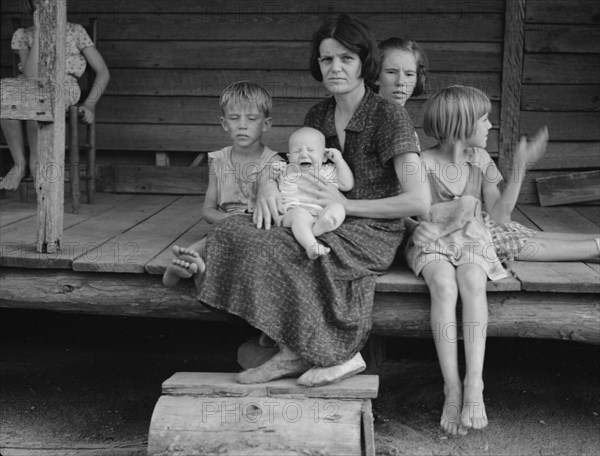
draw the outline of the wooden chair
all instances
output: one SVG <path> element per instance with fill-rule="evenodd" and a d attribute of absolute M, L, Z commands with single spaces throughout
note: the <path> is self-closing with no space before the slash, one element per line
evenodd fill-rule
<path fill-rule="evenodd" d="M 87 203 L 94 203 L 96 172 L 95 168 L 96 146 L 96 119 L 90 124 L 85 124 L 85 142 L 80 142 L 78 105 L 71 105 L 67 112 L 68 123 L 66 146 L 69 159 L 69 179 L 71 186 L 72 209 L 74 213 L 78 212 L 80 205 L 80 179 L 84 179 L 86 184 Z M 95 75 L 91 67 L 87 64 L 85 73 L 78 81 L 81 88 L 81 95 L 80 100 L 85 100 L 92 88 Z M 32 176 L 23 179 L 19 189 L 21 202 L 27 201 L 28 195 L 28 183 L 33 182 Z M 91 18 L 86 29 L 93 42 L 97 44 L 97 18 Z M 86 150 L 86 168 L 83 175 L 80 171 L 80 154 L 82 150 Z M 13 74 L 18 75 L 19 56 L 13 52 Z M 13 32 L 22 26 L 19 18 L 12 18 Z"/>

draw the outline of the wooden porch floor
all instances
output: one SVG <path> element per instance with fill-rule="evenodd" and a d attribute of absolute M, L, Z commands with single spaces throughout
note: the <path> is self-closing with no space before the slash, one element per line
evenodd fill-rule
<path fill-rule="evenodd" d="M 95 204 L 82 204 L 80 214 L 71 213 L 69 203 L 65 204 L 63 247 L 59 253 L 48 255 L 35 252 L 36 226 L 36 205 L 34 196 L 22 204 L 15 193 L 8 193 L 0 201 L 0 232 L 1 244 L 0 265 L 5 267 L 47 269 L 70 269 L 74 271 L 130 273 L 160 275 L 172 259 L 170 248 L 173 244 L 184 246 L 204 236 L 210 226 L 201 218 L 203 196 L 184 196 L 99 193 Z M 501 281 L 498 287 L 505 290 L 526 288 L 542 281 L 547 282 L 548 288 L 540 291 L 600 292 L 600 268 L 597 264 L 583 263 L 529 263 L 519 262 L 510 266 L 521 286 L 516 288 L 513 280 Z M 514 214 L 514 219 L 535 230 L 600 234 L 600 206 L 558 207 L 541 207 L 534 205 L 520 205 Z M 402 279 L 407 285 L 418 286 L 421 280 Z M 388 280 L 379 281 L 383 292 Z M 400 274 L 400 269 L 396 268 L 396 274 Z"/>
<path fill-rule="evenodd" d="M 202 237 L 210 227 L 201 217 L 202 196 L 182 196 L 99 193 L 94 205 L 82 204 L 79 215 L 70 213 L 70 204 L 65 204 L 63 247 L 59 253 L 48 255 L 35 252 L 36 228 L 36 208 L 35 197 L 26 203 L 19 202 L 18 196 L 13 193 L 0 198 L 1 280 L 0 307 L 42 308 L 70 312 L 186 318 L 223 319 L 199 308 L 190 281 L 175 289 L 165 289 L 160 278 L 172 258 L 170 247 L 174 244 L 185 246 Z M 509 317 L 511 326 L 522 322 L 525 314 L 535 322 L 540 318 L 535 312 L 548 312 L 548 306 L 555 306 L 551 317 L 554 327 L 538 337 L 578 338 L 564 335 L 559 328 L 563 308 L 569 309 L 570 328 L 575 328 L 583 320 L 588 325 L 586 338 L 600 344 L 600 265 L 580 262 L 555 263 L 515 262 L 509 266 L 512 277 L 488 284 L 490 308 L 490 322 L 507 311 L 506 302 L 518 302 L 528 308 Z M 376 306 L 379 312 L 374 318 L 374 328 L 384 334 L 401 335 L 409 328 L 419 336 L 428 331 L 428 294 L 424 282 L 416 277 L 402 264 L 394 266 L 391 272 L 379 278 L 377 284 Z M 514 219 L 530 227 L 542 230 L 600 234 L 600 206 L 546 207 L 520 205 L 514 214 Z M 581 306 L 580 315 L 574 316 L 575 307 L 563 307 L 571 303 Z M 410 321 L 419 320 L 418 328 L 411 328 Z M 403 316 L 394 315 L 394 309 L 401 309 Z"/>

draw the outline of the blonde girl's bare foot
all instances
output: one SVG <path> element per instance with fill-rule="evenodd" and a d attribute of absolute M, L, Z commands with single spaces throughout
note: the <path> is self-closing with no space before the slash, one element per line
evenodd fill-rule
<path fill-rule="evenodd" d="M 25 175 L 26 171 L 26 166 L 24 165 L 15 164 L 7 174 L 5 177 L 0 180 L 0 189 L 12 191 L 17 190 L 21 181 Z"/>
<path fill-rule="evenodd" d="M 471 383 L 465 382 L 463 396 L 463 404 L 460 423 L 463 428 L 470 429 L 476 429 L 480 430 L 485 428 L 488 424 L 488 420 L 483 399 L 483 383 L 482 381 Z"/>
<path fill-rule="evenodd" d="M 317 237 L 327 232 L 333 231 L 341 225 L 345 218 L 346 214 L 343 205 L 335 203 L 324 208 L 323 210 L 315 222 L 312 230 L 315 237 Z"/>
<path fill-rule="evenodd" d="M 172 259 L 172 264 L 168 266 L 163 276 L 163 284 L 168 287 L 174 287 L 182 279 L 186 279 L 191 277 L 197 273 L 203 273 L 205 269 L 205 262 L 198 256 L 193 256 L 185 254 L 187 255 L 181 255 L 176 259 Z"/>
<path fill-rule="evenodd" d="M 326 247 L 316 242 L 314 244 L 309 247 L 306 251 L 307 255 L 309 259 L 313 260 L 319 257 L 327 254 L 330 252 L 330 248 Z"/>
<path fill-rule="evenodd" d="M 448 434 L 455 435 L 459 434 L 460 428 L 462 404 L 462 385 L 458 385 L 454 386 L 444 385 L 444 393 L 445 397 L 440 424 L 441 428 Z"/>
<path fill-rule="evenodd" d="M 354 357 L 345 363 L 328 367 L 314 367 L 304 373 L 297 381 L 300 386 L 311 387 L 323 386 L 337 382 L 355 375 L 363 371 L 367 367 L 360 353 L 357 353 Z"/>

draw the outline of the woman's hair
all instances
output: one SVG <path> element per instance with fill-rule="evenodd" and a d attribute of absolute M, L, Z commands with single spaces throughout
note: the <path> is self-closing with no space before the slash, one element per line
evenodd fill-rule
<path fill-rule="evenodd" d="M 423 123 L 424 133 L 441 142 L 463 140 L 472 136 L 475 132 L 477 121 L 491 110 L 491 103 L 486 94 L 477 88 L 458 85 L 454 85 L 445 88 L 432 95 L 426 102 Z"/>
<path fill-rule="evenodd" d="M 220 99 L 220 107 L 223 114 L 227 106 L 242 103 L 249 103 L 256 104 L 257 108 L 268 118 L 272 109 L 272 100 L 271 96 L 267 90 L 259 84 L 249 81 L 238 81 L 229 85 L 222 91 Z"/>
<path fill-rule="evenodd" d="M 418 96 L 425 93 L 425 85 L 427 77 L 428 65 L 428 59 L 423 49 L 415 41 L 399 37 L 391 37 L 379 43 L 378 47 L 380 55 L 380 68 L 382 68 L 385 55 L 385 51 L 398 49 L 412 53 L 415 59 L 417 66 L 417 81 L 412 96 Z"/>
<path fill-rule="evenodd" d="M 361 22 L 352 18 L 346 14 L 341 14 L 334 19 L 328 21 L 322 25 L 312 37 L 310 63 L 310 70 L 313 78 L 321 83 L 323 79 L 319 64 L 320 51 L 319 53 L 320 44 L 326 39 L 330 38 L 334 39 L 350 51 L 358 55 L 361 62 L 361 76 L 364 80 L 367 86 L 374 88 L 379 74 L 379 56 L 375 38 L 369 28 Z"/>

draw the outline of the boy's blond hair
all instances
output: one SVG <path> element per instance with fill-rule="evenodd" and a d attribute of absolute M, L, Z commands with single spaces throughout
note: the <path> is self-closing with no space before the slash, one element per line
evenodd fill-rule
<path fill-rule="evenodd" d="M 491 103 L 486 94 L 477 88 L 458 85 L 454 85 L 445 88 L 430 97 L 426 103 L 423 124 L 424 133 L 441 142 L 464 140 L 474 135 L 477 121 L 491 110 Z"/>
<path fill-rule="evenodd" d="M 256 104 L 257 108 L 268 118 L 272 107 L 272 101 L 271 96 L 267 90 L 259 84 L 249 81 L 238 81 L 229 85 L 222 91 L 220 99 L 220 107 L 223 115 L 227 106 L 242 103 Z"/>

